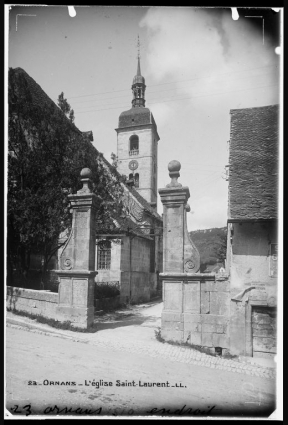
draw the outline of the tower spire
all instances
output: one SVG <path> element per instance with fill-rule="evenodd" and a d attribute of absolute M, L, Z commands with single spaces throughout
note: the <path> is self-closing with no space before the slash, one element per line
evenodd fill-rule
<path fill-rule="evenodd" d="M 132 88 L 133 98 L 132 103 L 132 107 L 145 107 L 145 91 L 146 87 L 144 78 L 141 74 L 140 61 L 140 40 L 139 35 L 138 33 L 137 48 L 138 52 L 137 53 L 137 73 L 133 79 Z"/>
<path fill-rule="evenodd" d="M 140 60 L 140 42 L 139 33 L 138 36 L 137 46 L 138 50 L 137 58 L 138 62 L 137 71 L 137 76 L 141 76 Z"/>

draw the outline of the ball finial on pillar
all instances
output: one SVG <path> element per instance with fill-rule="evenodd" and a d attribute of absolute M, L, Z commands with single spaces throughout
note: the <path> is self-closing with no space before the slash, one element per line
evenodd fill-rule
<path fill-rule="evenodd" d="M 171 182 L 165 187 L 182 187 L 182 186 L 178 181 L 180 174 L 179 172 L 181 168 L 181 164 L 180 162 L 176 160 L 171 160 L 168 165 L 169 175 L 171 178 Z"/>
<path fill-rule="evenodd" d="M 88 168 L 83 168 L 80 173 L 81 181 L 84 178 L 90 178 L 92 175 L 92 173 L 90 169 Z"/>
<path fill-rule="evenodd" d="M 173 160 L 169 162 L 168 167 L 169 172 L 179 172 L 181 168 L 181 164 L 180 162 L 176 160 Z"/>
<path fill-rule="evenodd" d="M 83 185 L 82 189 L 81 189 L 76 193 L 91 193 L 91 184 L 90 179 L 92 176 L 92 171 L 88 168 L 83 168 L 80 173 L 81 181 Z"/>

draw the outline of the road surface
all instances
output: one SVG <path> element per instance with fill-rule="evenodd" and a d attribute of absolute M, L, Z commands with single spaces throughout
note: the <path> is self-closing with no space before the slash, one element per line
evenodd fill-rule
<path fill-rule="evenodd" d="M 136 415 L 147 416 L 188 417 L 203 416 L 220 417 L 224 416 L 267 417 L 275 410 L 275 382 L 266 378 L 235 373 L 228 371 L 172 361 L 166 358 L 146 356 L 146 354 L 113 350 L 83 342 L 77 342 L 52 336 L 34 333 L 27 330 L 7 327 L 6 340 L 6 408 L 15 417 L 35 415 L 54 416 L 58 415 L 73 416 L 132 416 Z"/>

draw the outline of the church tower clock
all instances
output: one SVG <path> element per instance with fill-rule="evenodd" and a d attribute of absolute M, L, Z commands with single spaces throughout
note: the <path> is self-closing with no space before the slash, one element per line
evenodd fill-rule
<path fill-rule="evenodd" d="M 137 72 L 132 83 L 132 107 L 127 111 L 122 112 L 119 117 L 118 129 L 116 129 L 117 135 L 117 158 L 118 156 L 117 168 L 118 172 L 127 176 L 127 178 L 134 180 L 134 187 L 141 195 L 153 208 L 157 209 L 157 191 L 158 157 L 158 141 L 160 140 L 154 118 L 150 110 L 145 107 L 145 91 L 146 87 L 144 78 L 141 74 L 140 63 L 140 56 L 138 50 L 138 61 Z"/>

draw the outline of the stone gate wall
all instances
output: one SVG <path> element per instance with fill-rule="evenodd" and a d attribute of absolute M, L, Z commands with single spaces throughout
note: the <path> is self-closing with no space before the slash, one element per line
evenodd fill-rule
<path fill-rule="evenodd" d="M 166 276 L 164 272 L 161 276 L 163 280 L 163 291 L 164 307 L 162 315 L 162 330 L 161 334 L 164 339 L 182 343 L 187 343 L 208 348 L 211 352 L 215 352 L 215 347 L 220 347 L 223 353 L 229 351 L 229 325 L 230 303 L 230 284 L 226 276 L 220 276 L 204 274 L 187 274 L 178 277 L 182 279 L 177 281 L 177 277 L 172 278 L 171 273 Z"/>
<path fill-rule="evenodd" d="M 57 320 L 56 309 L 58 305 L 58 293 L 54 293 L 46 291 L 40 291 L 7 286 L 6 299 L 6 305 L 7 309 L 14 311 L 22 312 L 26 312 L 31 314 L 53 319 Z"/>

